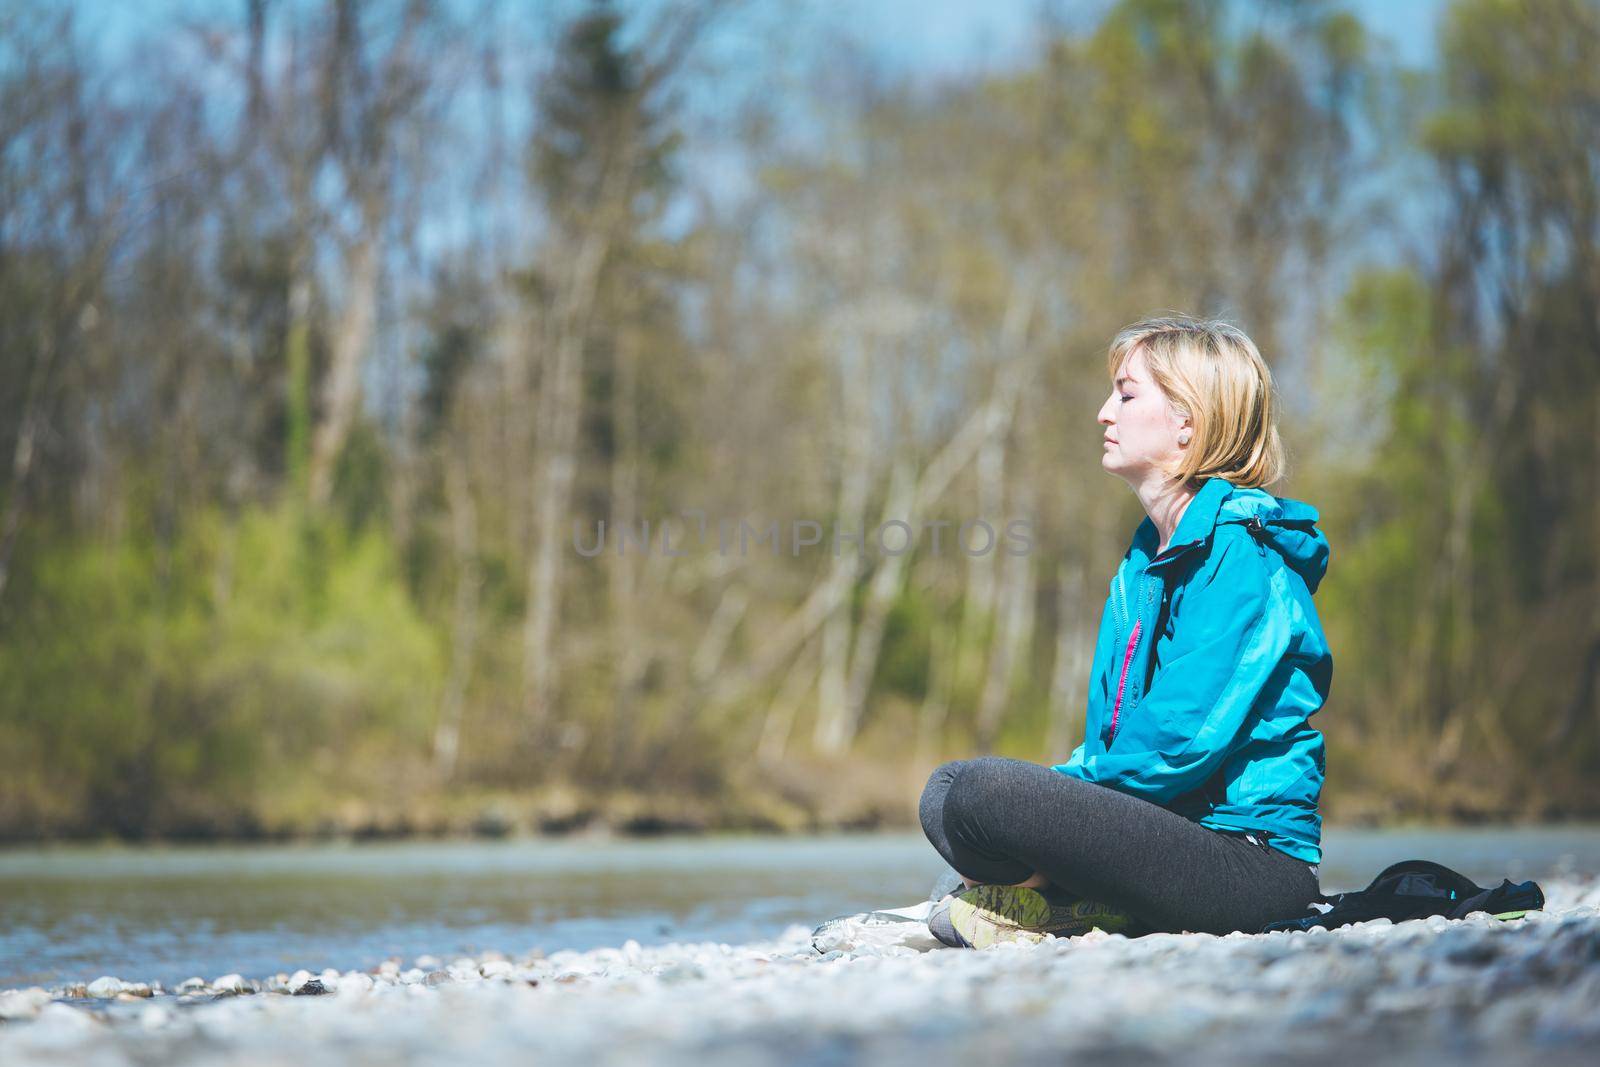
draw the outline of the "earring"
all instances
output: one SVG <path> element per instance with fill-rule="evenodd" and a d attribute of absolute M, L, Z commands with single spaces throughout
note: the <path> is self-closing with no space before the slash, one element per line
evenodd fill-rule
<path fill-rule="evenodd" d="M 1184 432 L 1178 438 L 1178 443 L 1181 445 L 1185 445 L 1189 443 L 1190 437 L 1190 433 Z"/>

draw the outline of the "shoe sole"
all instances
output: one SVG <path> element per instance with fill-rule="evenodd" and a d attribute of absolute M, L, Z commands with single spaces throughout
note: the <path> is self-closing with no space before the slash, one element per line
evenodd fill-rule
<path fill-rule="evenodd" d="M 1073 936 L 1099 929 L 1106 933 L 1139 933 L 1139 925 L 1131 916 L 1112 909 L 1098 902 L 1089 900 L 1079 900 L 1074 903 L 1054 908 L 1051 919 L 1046 929 L 1056 936 Z"/>

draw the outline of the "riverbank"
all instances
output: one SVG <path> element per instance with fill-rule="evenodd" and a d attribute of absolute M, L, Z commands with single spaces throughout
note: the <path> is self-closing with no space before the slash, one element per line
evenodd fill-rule
<path fill-rule="evenodd" d="M 170 805 L 135 819 L 117 819 L 98 809 L 48 803 L 36 797 L 9 797 L 0 786 L 0 848 L 66 842 L 241 844 L 335 841 L 421 841 L 446 839 L 555 838 L 579 835 L 647 838 L 669 834 L 755 833 L 785 835 L 911 828 L 916 824 L 916 800 L 931 768 L 886 767 L 867 761 L 846 759 L 832 766 L 796 761 L 729 778 L 713 788 L 632 788 L 623 785 L 552 781 L 535 788 L 440 787 L 418 771 L 366 788 L 342 787 L 336 776 Z"/>
<path fill-rule="evenodd" d="M 855 777 L 841 785 L 825 775 L 814 781 L 776 777 L 757 787 L 714 797 L 558 785 L 530 791 L 413 792 L 402 799 L 355 795 L 287 795 L 244 807 L 217 806 L 131 833 L 78 821 L 0 816 L 0 851 L 51 845 L 244 845 L 381 841 L 556 840 L 573 837 L 639 839 L 673 836 L 753 834 L 787 837 L 819 834 L 917 830 L 916 801 L 925 772 L 901 780 L 899 775 Z M 1347 796 L 1342 803 L 1329 806 L 1324 825 L 1356 829 L 1469 828 L 1520 825 L 1590 826 L 1600 824 L 1600 809 L 1560 807 L 1541 802 L 1523 809 L 1453 808 L 1446 811 L 1407 810 Z"/>
<path fill-rule="evenodd" d="M 1585 1063 L 1600 1027 L 1600 878 L 1548 880 L 1548 909 L 1506 924 L 1480 914 L 1461 921 L 1377 922 L 1311 934 L 1090 936 L 977 952 L 894 946 L 818 954 L 801 925 L 772 940 L 740 944 L 682 943 L 510 956 L 492 950 L 449 961 L 430 958 L 388 961 L 368 971 L 219 976 L 164 988 L 117 977 L 0 994 L 0 1061 L 16 1067 L 64 1064 L 288 1065 L 339 1055 L 350 1062 L 392 1065 L 443 1061 L 704 1064 L 820 1061 L 840 1063 L 1055 1062 L 1075 1056 L 1128 1057 L 1154 1063 L 1303 1061 L 1332 1063 L 1381 1054 L 1390 1062 Z"/>

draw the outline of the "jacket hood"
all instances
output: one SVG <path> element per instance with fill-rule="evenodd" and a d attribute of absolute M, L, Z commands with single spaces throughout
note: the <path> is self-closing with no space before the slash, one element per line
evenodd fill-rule
<path fill-rule="evenodd" d="M 1235 488 L 1218 509 L 1217 522 L 1242 522 L 1248 525 L 1252 519 L 1260 520 L 1253 532 L 1258 541 L 1273 549 L 1304 580 L 1309 592 L 1314 594 L 1327 569 L 1330 552 L 1328 541 L 1318 527 L 1319 513 L 1313 506 L 1297 500 L 1276 497 L 1262 490 Z"/>

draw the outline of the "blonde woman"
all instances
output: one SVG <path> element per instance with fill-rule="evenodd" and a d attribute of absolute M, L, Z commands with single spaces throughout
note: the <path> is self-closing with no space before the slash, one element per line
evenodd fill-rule
<path fill-rule="evenodd" d="M 1330 555 L 1313 507 L 1266 493 L 1283 468 L 1270 372 L 1252 340 L 1227 323 L 1176 317 L 1139 321 L 1114 338 L 1107 363 L 1113 390 L 1097 416 L 1104 431 L 1102 467 L 1127 483 L 1147 512 L 1110 584 L 1091 671 L 1084 741 L 1064 764 L 1050 767 L 994 757 L 952 762 L 933 772 L 920 803 L 921 822 L 930 841 L 968 887 L 943 899 L 928 922 L 946 944 L 980 947 L 994 941 L 1088 930 L 1254 932 L 1270 921 L 1301 916 L 1318 893 L 1324 742 L 1307 719 L 1323 705 L 1331 685 L 1332 661 L 1312 599 Z"/>

